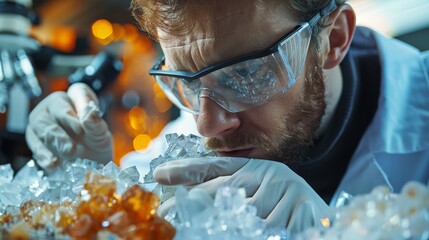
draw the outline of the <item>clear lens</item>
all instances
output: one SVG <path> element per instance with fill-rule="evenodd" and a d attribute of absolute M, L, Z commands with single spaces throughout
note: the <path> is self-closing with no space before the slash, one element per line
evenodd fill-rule
<path fill-rule="evenodd" d="M 284 91 L 292 87 L 301 74 L 304 66 L 306 57 L 307 55 L 312 33 L 312 30 L 308 23 L 304 23 L 295 33 L 280 43 L 278 48 L 278 52 L 287 71 L 289 76 L 288 87 Z"/>
<path fill-rule="evenodd" d="M 200 107 L 200 98 L 205 97 L 210 98 L 222 107 L 231 112 L 240 112 L 265 103 L 292 87 L 301 74 L 303 69 L 311 37 L 311 29 L 308 24 L 304 24 L 295 32 L 289 37 L 279 44 L 278 51 L 270 55 L 260 58 L 247 60 L 212 72 L 198 79 L 189 81 L 184 79 L 166 76 L 156 76 L 157 81 L 170 99 L 175 104 L 179 107 L 194 114 L 198 114 Z"/>

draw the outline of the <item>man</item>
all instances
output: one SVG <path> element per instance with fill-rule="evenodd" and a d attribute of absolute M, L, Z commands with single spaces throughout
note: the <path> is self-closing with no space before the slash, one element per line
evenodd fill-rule
<path fill-rule="evenodd" d="M 397 192 L 408 180 L 428 181 L 429 170 L 429 138 L 424 133 L 429 131 L 429 97 L 427 66 L 429 61 L 412 48 L 396 41 L 387 39 L 367 29 L 358 29 L 355 34 L 355 17 L 352 7 L 340 1 L 264 1 L 258 0 L 178 1 L 134 0 L 132 4 L 133 13 L 143 28 L 158 40 L 165 56 L 150 71 L 169 97 L 180 109 L 193 113 L 199 133 L 205 137 L 207 147 L 213 149 L 219 157 L 179 160 L 159 166 L 154 173 L 155 180 L 163 184 L 179 184 L 203 188 L 213 194 L 219 186 L 230 185 L 245 188 L 249 203 L 257 207 L 259 216 L 271 225 L 284 226 L 297 231 L 317 224 L 329 211 L 328 202 L 334 202 L 341 190 L 355 194 L 366 193 L 379 184 L 387 184 Z M 58 160 L 79 156 L 100 160 L 109 160 L 110 149 L 93 143 L 87 135 L 94 135 L 93 139 L 104 139 L 101 145 L 106 146 L 110 144 L 105 124 L 97 117 L 94 107 L 84 108 L 76 88 L 69 89 L 69 94 L 55 92 L 33 110 L 27 132 L 27 141 L 40 165 L 48 170 Z M 164 211 L 174 204 L 172 199 L 160 207 Z"/>

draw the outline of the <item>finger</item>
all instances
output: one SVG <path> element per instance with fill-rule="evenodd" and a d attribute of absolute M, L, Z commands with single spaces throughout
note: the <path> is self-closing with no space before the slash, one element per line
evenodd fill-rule
<path fill-rule="evenodd" d="M 284 181 L 277 181 L 270 179 L 265 178 L 260 184 L 252 196 L 250 192 L 247 196 L 251 196 L 248 204 L 252 205 L 256 207 L 258 216 L 264 219 L 268 217 L 279 203 L 284 196 L 287 188 Z M 289 199 L 292 201 L 294 199 Z"/>
<path fill-rule="evenodd" d="M 307 184 L 300 182 L 296 182 L 289 185 L 287 191 L 282 197 L 266 219 L 267 224 L 273 226 L 278 226 L 290 228 L 295 231 L 296 230 L 300 231 L 307 227 L 315 226 L 316 220 L 320 223 L 320 219 L 326 212 L 321 212 L 330 209 L 323 200 L 314 192 L 310 189 L 302 190 L 306 188 L 310 188 Z"/>
<path fill-rule="evenodd" d="M 67 94 L 70 98 L 76 110 L 79 119 L 82 125 L 84 132 L 84 144 L 89 147 L 91 151 L 106 152 L 105 149 L 112 149 L 112 138 L 106 122 L 102 118 L 102 113 L 98 105 L 98 100 L 96 94 L 86 84 L 82 83 L 76 83 L 68 88 Z M 110 161 L 112 157 L 103 160 L 107 162 Z"/>
<path fill-rule="evenodd" d="M 67 91 L 67 94 L 70 98 L 76 110 L 77 114 L 80 119 L 86 117 L 87 111 L 86 109 L 88 104 L 92 101 L 97 107 L 98 105 L 98 99 L 93 91 L 86 84 L 82 83 L 75 83 L 70 86 Z"/>
<path fill-rule="evenodd" d="M 26 138 L 27 144 L 32 152 L 33 154 L 33 159 L 35 159 L 40 167 L 46 171 L 49 172 L 53 171 L 58 164 L 59 162 L 58 158 L 47 148 L 45 146 L 39 139 L 35 134 L 33 130 L 29 127 L 27 127 L 25 136 Z"/>
<path fill-rule="evenodd" d="M 164 217 L 168 214 L 168 212 L 171 208 L 175 206 L 176 202 L 176 200 L 174 196 L 163 203 L 158 207 L 157 212 L 159 216 Z"/>
<path fill-rule="evenodd" d="M 113 160 L 113 155 L 111 150 L 113 147 L 112 137 L 106 123 L 103 119 L 98 116 L 98 107 L 95 106 L 94 102 L 90 102 L 87 107 L 88 114 L 80 119 L 84 130 L 84 134 L 83 143 L 86 146 L 84 155 L 88 155 L 91 158 L 97 158 L 95 160 L 103 163 L 107 163 Z"/>
<path fill-rule="evenodd" d="M 286 227 L 289 231 L 294 232 L 301 232 L 306 229 L 315 226 L 316 220 L 316 212 L 314 204 L 309 200 L 305 200 L 301 202 L 292 204 L 286 199 L 284 197 L 279 203 L 276 207 L 266 219 L 266 225 L 273 227 Z"/>
<path fill-rule="evenodd" d="M 36 147 L 32 146 L 33 142 L 32 139 L 36 138 L 55 156 L 61 159 L 70 159 L 76 156 L 77 148 L 75 142 L 70 135 L 76 138 L 76 136 L 81 129 L 77 120 L 69 111 L 65 111 L 64 109 L 70 109 L 70 105 L 65 98 L 65 94 L 57 93 L 52 95 L 51 95 L 46 99 L 32 111 L 29 117 L 29 124 L 28 126 L 32 131 L 33 136 L 27 142 L 30 148 L 35 151 Z M 55 109 L 58 111 L 53 111 Z"/>
<path fill-rule="evenodd" d="M 67 94 L 70 98 L 76 110 L 79 119 L 83 126 L 85 132 L 91 142 L 96 142 L 103 139 L 108 131 L 107 125 L 101 117 L 102 115 L 101 111 L 98 105 L 98 100 L 95 94 L 86 84 L 80 83 L 76 83 L 69 87 Z"/>
<path fill-rule="evenodd" d="M 225 184 L 229 186 L 232 186 L 245 189 L 246 195 L 248 197 L 252 197 L 258 190 L 265 176 L 267 169 L 265 165 L 266 160 L 259 160 L 251 159 L 247 164 L 238 170 L 229 178 Z M 257 169 L 257 172 L 254 170 Z"/>
<path fill-rule="evenodd" d="M 211 179 L 221 176 L 226 176 L 231 175 L 244 166 L 250 159 L 244 158 L 232 158 L 210 157 L 205 157 L 203 158 L 191 158 L 172 161 L 159 165 L 153 172 L 154 179 L 161 184 L 170 185 L 175 185 L 179 184 L 190 185 L 198 184 Z"/>
<path fill-rule="evenodd" d="M 199 184 L 188 187 L 190 192 L 194 190 L 194 189 L 198 189 L 202 190 L 208 194 L 209 194 L 213 199 L 216 194 L 217 191 L 220 187 L 227 186 L 225 185 L 226 181 L 231 177 L 229 176 L 222 176 Z"/>
<path fill-rule="evenodd" d="M 78 140 L 82 135 L 83 130 L 78 118 L 72 102 L 70 98 L 63 92 L 56 92 L 49 96 L 47 107 L 47 111 L 53 122 L 57 123 L 63 129 L 64 129 L 71 138 Z"/>
<path fill-rule="evenodd" d="M 47 131 L 44 127 L 47 125 L 45 124 L 51 125 L 53 124 L 61 126 L 67 134 L 73 137 L 78 136 L 82 133 L 82 129 L 78 120 L 72 103 L 68 96 L 63 92 L 54 92 L 47 97 L 42 101 L 34 108 L 30 114 L 29 119 L 29 124 L 31 127 L 39 137 L 44 134 L 39 134 L 39 130 L 41 132 Z M 45 125 L 38 125 L 44 123 Z"/>

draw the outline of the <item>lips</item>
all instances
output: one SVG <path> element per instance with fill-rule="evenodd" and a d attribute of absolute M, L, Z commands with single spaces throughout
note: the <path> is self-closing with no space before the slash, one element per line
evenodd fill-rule
<path fill-rule="evenodd" d="M 248 148 L 246 149 L 228 150 L 215 150 L 217 156 L 222 157 L 250 157 L 250 153 L 252 152 L 253 148 Z"/>

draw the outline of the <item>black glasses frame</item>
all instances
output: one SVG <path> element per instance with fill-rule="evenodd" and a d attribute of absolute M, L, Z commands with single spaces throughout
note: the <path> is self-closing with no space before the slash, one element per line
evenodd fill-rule
<path fill-rule="evenodd" d="M 320 19 L 329 14 L 337 8 L 336 0 L 331 0 L 328 5 L 323 8 L 308 21 L 309 22 L 302 23 L 297 26 L 266 49 L 250 55 L 242 57 L 238 57 L 230 59 L 220 63 L 214 64 L 207 66 L 196 72 L 176 71 L 164 70 L 160 70 L 165 63 L 165 58 L 163 55 L 149 71 L 149 75 L 154 76 L 165 76 L 179 78 L 190 82 L 193 80 L 201 78 L 203 76 L 220 69 L 226 67 L 245 61 L 263 57 L 267 56 L 274 53 L 278 51 L 278 47 L 281 43 L 287 39 L 302 28 L 307 23 L 313 29 Z"/>

